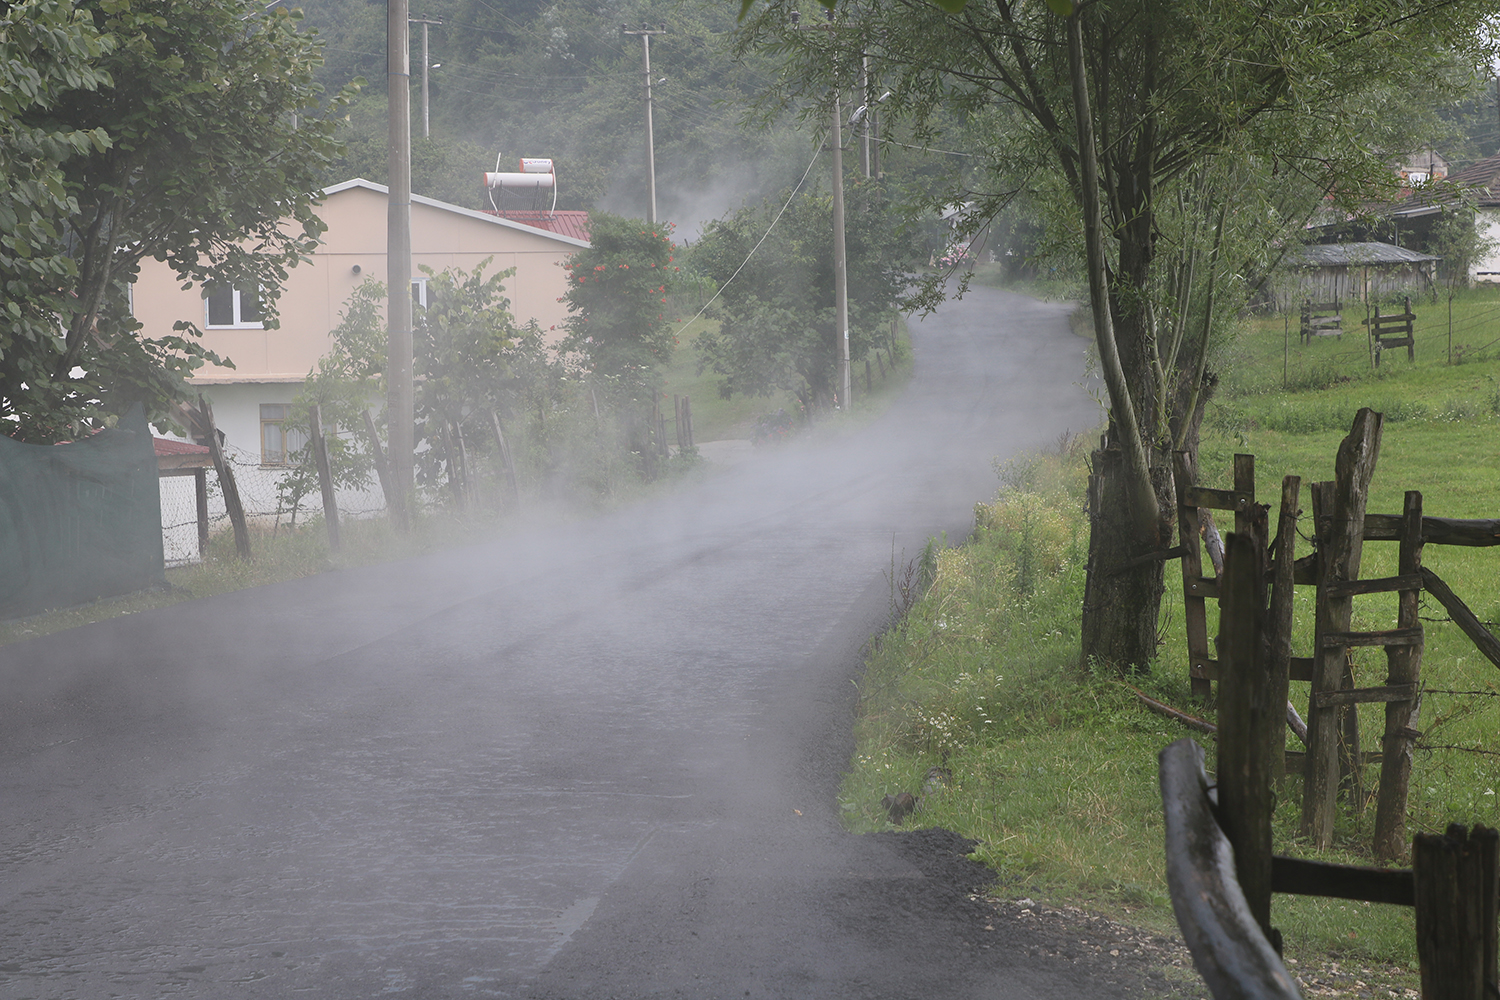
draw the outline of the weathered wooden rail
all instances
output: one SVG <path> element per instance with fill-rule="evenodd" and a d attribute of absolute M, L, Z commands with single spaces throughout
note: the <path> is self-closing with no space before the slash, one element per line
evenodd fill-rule
<path fill-rule="evenodd" d="M 1203 767 L 1203 749 L 1188 738 L 1169 745 L 1159 754 L 1159 777 L 1164 809 L 1167 878 L 1174 911 L 1196 967 L 1216 999 L 1287 1000 L 1301 997 L 1295 982 L 1250 909 L 1237 878 L 1234 853 L 1214 814 L 1209 782 Z"/>
<path fill-rule="evenodd" d="M 1203 749 L 1186 737 L 1161 750 L 1158 759 L 1164 818 L 1167 880 L 1175 914 L 1196 968 L 1217 1000 L 1282 1000 L 1300 996 L 1295 980 L 1280 959 L 1281 936 L 1267 921 L 1271 892 L 1345 899 L 1414 907 L 1423 1000 L 1488 1000 L 1500 994 L 1497 954 L 1500 950 L 1500 832 L 1480 826 L 1450 826 L 1443 835 L 1419 834 L 1413 840 L 1413 869 L 1395 870 L 1333 864 L 1273 855 L 1233 845 L 1224 825 L 1242 820 L 1226 800 L 1223 770 L 1216 785 L 1205 772 Z M 1267 916 L 1256 914 L 1263 898 Z"/>
<path fill-rule="evenodd" d="M 1308 343 L 1316 336 L 1334 336 L 1341 339 L 1342 327 L 1341 302 L 1336 299 L 1330 302 L 1315 303 L 1310 300 L 1304 300 L 1301 310 L 1300 323 L 1300 339 L 1302 343 Z"/>

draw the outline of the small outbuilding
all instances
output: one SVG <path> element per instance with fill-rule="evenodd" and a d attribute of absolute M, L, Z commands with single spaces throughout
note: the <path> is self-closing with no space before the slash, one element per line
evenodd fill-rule
<path fill-rule="evenodd" d="M 1278 283 L 1277 306 L 1282 309 L 1291 308 L 1303 300 L 1348 302 L 1377 300 L 1397 295 L 1429 294 L 1434 290 L 1439 257 L 1380 242 L 1306 245 L 1287 254 L 1284 279 Z"/>

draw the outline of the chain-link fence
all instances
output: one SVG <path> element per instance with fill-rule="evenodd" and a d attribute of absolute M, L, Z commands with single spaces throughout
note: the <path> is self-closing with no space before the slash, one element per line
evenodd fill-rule
<path fill-rule="evenodd" d="M 291 471 L 289 467 L 263 466 L 257 453 L 231 447 L 225 449 L 225 460 L 231 466 L 247 521 L 260 530 L 272 532 L 322 514 L 321 494 L 303 497 L 297 510 L 290 509 L 278 492 L 278 486 Z M 160 479 L 163 542 L 166 566 L 178 566 L 199 561 L 199 533 L 195 477 L 191 476 L 167 476 Z M 341 518 L 360 518 L 385 513 L 384 498 L 377 483 L 371 482 L 362 489 L 342 489 L 335 492 Z M 220 484 L 213 469 L 209 468 L 206 473 L 209 536 L 231 529 Z"/>

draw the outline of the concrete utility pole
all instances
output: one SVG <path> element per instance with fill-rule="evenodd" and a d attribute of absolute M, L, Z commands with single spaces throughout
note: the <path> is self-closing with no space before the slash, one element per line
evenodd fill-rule
<path fill-rule="evenodd" d="M 841 402 L 846 412 L 852 411 L 852 382 L 848 317 L 845 220 L 843 186 L 841 109 L 838 91 L 834 90 L 832 102 L 831 141 L 832 163 L 832 197 L 836 310 L 836 335 L 840 342 L 842 389 Z"/>
<path fill-rule="evenodd" d="M 429 115 L 429 73 L 430 65 L 428 41 L 428 31 L 429 25 L 441 25 L 445 22 L 440 18 L 432 19 L 408 17 L 408 23 L 418 23 L 422 25 L 422 54 L 421 58 L 422 68 L 421 103 L 422 113 L 422 135 L 424 139 L 430 138 Z"/>
<path fill-rule="evenodd" d="M 842 125 L 839 93 L 836 88 L 832 95 L 832 113 L 830 138 L 832 158 L 832 195 L 836 321 L 837 355 L 840 359 L 841 375 L 841 405 L 847 412 L 852 411 L 852 379 L 848 317 L 845 223 L 842 158 Z M 827 22 L 820 25 L 800 26 L 800 13 L 795 10 L 790 11 L 790 23 L 801 30 L 843 30 L 834 21 L 834 13 L 831 9 L 825 11 Z"/>
<path fill-rule="evenodd" d="M 861 139 L 860 149 L 861 173 L 864 178 L 868 179 L 872 177 L 872 164 L 871 119 L 874 112 L 874 102 L 871 102 L 868 75 L 869 59 L 868 55 L 862 55 L 858 86 L 861 97 L 861 107 L 866 110 L 859 123 Z"/>
<path fill-rule="evenodd" d="M 388 385 L 389 465 L 393 487 L 392 522 L 403 531 L 408 525 L 408 511 L 414 472 L 414 401 L 411 290 L 410 283 L 411 261 L 410 207 L 411 201 L 409 23 L 409 0 L 388 0 L 388 245 L 387 249 L 388 291 Z"/>
<path fill-rule="evenodd" d="M 640 36 L 643 42 L 644 88 L 646 138 L 647 192 L 647 221 L 653 224 L 657 221 L 656 212 L 656 195 L 654 171 L 654 152 L 652 106 L 652 86 L 649 49 L 649 42 L 652 35 L 664 34 L 666 30 L 664 24 L 653 29 L 645 26 L 634 31 L 622 24 L 622 34 Z"/>

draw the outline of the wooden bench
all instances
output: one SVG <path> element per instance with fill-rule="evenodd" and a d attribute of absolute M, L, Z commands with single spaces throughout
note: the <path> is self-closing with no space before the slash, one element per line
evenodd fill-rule
<path fill-rule="evenodd" d="M 1314 336 L 1333 336 L 1341 338 L 1342 330 L 1341 302 L 1336 299 L 1330 302 L 1315 303 L 1310 300 L 1305 300 L 1301 308 L 1300 338 L 1302 343 L 1309 343 Z"/>

